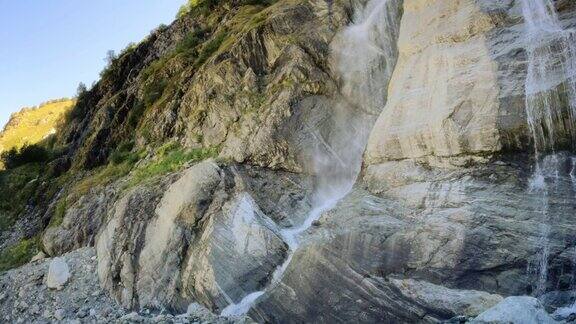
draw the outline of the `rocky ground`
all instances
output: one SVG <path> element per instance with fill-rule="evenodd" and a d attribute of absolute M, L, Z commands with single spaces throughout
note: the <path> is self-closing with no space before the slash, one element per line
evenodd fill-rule
<path fill-rule="evenodd" d="M 100 287 L 96 270 L 97 264 L 94 248 L 83 248 L 64 255 L 60 258 L 49 258 L 36 260 L 20 268 L 11 270 L 0 275 L 0 322 L 13 323 L 143 323 L 248 323 L 253 322 L 248 318 L 240 318 L 230 319 L 217 316 L 198 304 L 191 304 L 186 313 L 178 315 L 170 314 L 166 311 L 144 309 L 139 312 L 133 312 L 119 307 Z M 56 264 L 64 265 L 65 270 Z"/>
<path fill-rule="evenodd" d="M 190 305 L 186 313 L 177 315 L 161 310 L 144 309 L 139 312 L 130 311 L 118 306 L 100 287 L 96 273 L 97 262 L 94 248 L 83 248 L 66 254 L 59 258 L 44 258 L 40 256 L 34 261 L 22 267 L 3 273 L 0 277 L 0 312 L 2 316 L 0 322 L 13 323 L 222 323 L 254 323 L 249 317 L 229 318 L 217 316 L 204 307 L 196 303 Z M 548 314 L 542 305 L 536 298 L 521 296 L 504 298 L 475 291 L 453 291 L 428 284 L 424 284 L 427 288 L 421 289 L 422 282 L 395 280 L 394 285 L 405 293 L 418 286 L 417 290 L 429 292 L 421 302 L 446 311 L 455 308 L 460 309 L 462 315 L 456 316 L 445 323 L 570 323 L 576 319 L 574 310 L 565 309 L 553 315 Z M 475 317 L 467 316 L 490 305 L 494 305 Z M 453 305 L 442 304 L 447 295 Z M 430 316 L 420 319 L 424 322 L 429 322 Z M 419 296 L 411 296 L 417 300 Z"/>

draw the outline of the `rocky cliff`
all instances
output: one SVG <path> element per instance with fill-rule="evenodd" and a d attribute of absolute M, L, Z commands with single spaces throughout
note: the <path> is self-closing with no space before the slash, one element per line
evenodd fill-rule
<path fill-rule="evenodd" d="M 98 283 L 119 306 L 131 310 L 166 310 L 174 315 L 182 313 L 195 302 L 226 318 L 276 323 L 323 322 L 372 322 L 399 323 L 455 321 L 539 323 L 571 317 L 576 286 L 576 218 L 576 159 L 573 154 L 576 135 L 576 4 L 567 0 L 419 0 L 319 1 L 283 0 L 268 2 L 228 0 L 196 2 L 171 25 L 162 27 L 112 61 L 93 88 L 81 94 L 49 148 L 58 151 L 31 176 L 42 185 L 26 189 L 30 197 L 15 211 L 1 238 L 4 255 L 13 255 L 22 242 L 32 242 L 52 257 L 90 246 L 96 248 Z"/>

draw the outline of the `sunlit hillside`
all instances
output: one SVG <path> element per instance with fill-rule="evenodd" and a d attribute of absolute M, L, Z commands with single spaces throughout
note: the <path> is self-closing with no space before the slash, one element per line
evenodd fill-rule
<path fill-rule="evenodd" d="M 19 148 L 26 144 L 32 144 L 37 143 L 49 135 L 55 132 L 56 125 L 61 116 L 73 106 L 75 99 L 64 98 L 50 101 L 33 108 L 25 108 L 18 112 L 13 114 L 1 133 L 0 134 L 0 152 L 8 150 L 14 147 Z"/>

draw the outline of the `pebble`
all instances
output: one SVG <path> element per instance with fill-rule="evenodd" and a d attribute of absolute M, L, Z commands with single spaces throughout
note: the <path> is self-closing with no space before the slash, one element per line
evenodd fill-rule
<path fill-rule="evenodd" d="M 46 258 L 46 254 L 45 256 L 44 252 L 41 251 L 33 257 L 30 262 L 35 262 L 42 261 Z"/>
<path fill-rule="evenodd" d="M 62 320 L 64 319 L 65 311 L 64 309 L 59 309 L 54 312 L 54 318 L 58 320 Z"/>
<path fill-rule="evenodd" d="M 30 308 L 30 312 L 33 314 L 38 314 L 40 313 L 40 309 L 39 305 L 36 304 L 31 307 Z"/>
<path fill-rule="evenodd" d="M 76 316 L 79 318 L 84 318 L 88 316 L 88 312 L 82 309 L 81 309 L 76 312 Z"/>

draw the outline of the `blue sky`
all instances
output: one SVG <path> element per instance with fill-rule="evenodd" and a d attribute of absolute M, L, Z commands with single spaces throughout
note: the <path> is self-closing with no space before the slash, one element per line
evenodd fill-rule
<path fill-rule="evenodd" d="M 57 98 L 74 96 L 79 82 L 83 82 L 88 86 L 98 78 L 99 73 L 105 65 L 104 59 L 108 50 L 114 50 L 118 53 L 131 42 L 139 42 L 153 29 L 162 23 L 168 24 L 172 22 L 180 6 L 186 0 L 0 0 L 0 125 L 4 126 L 11 113 L 25 106 L 34 106 L 44 101 Z"/>

